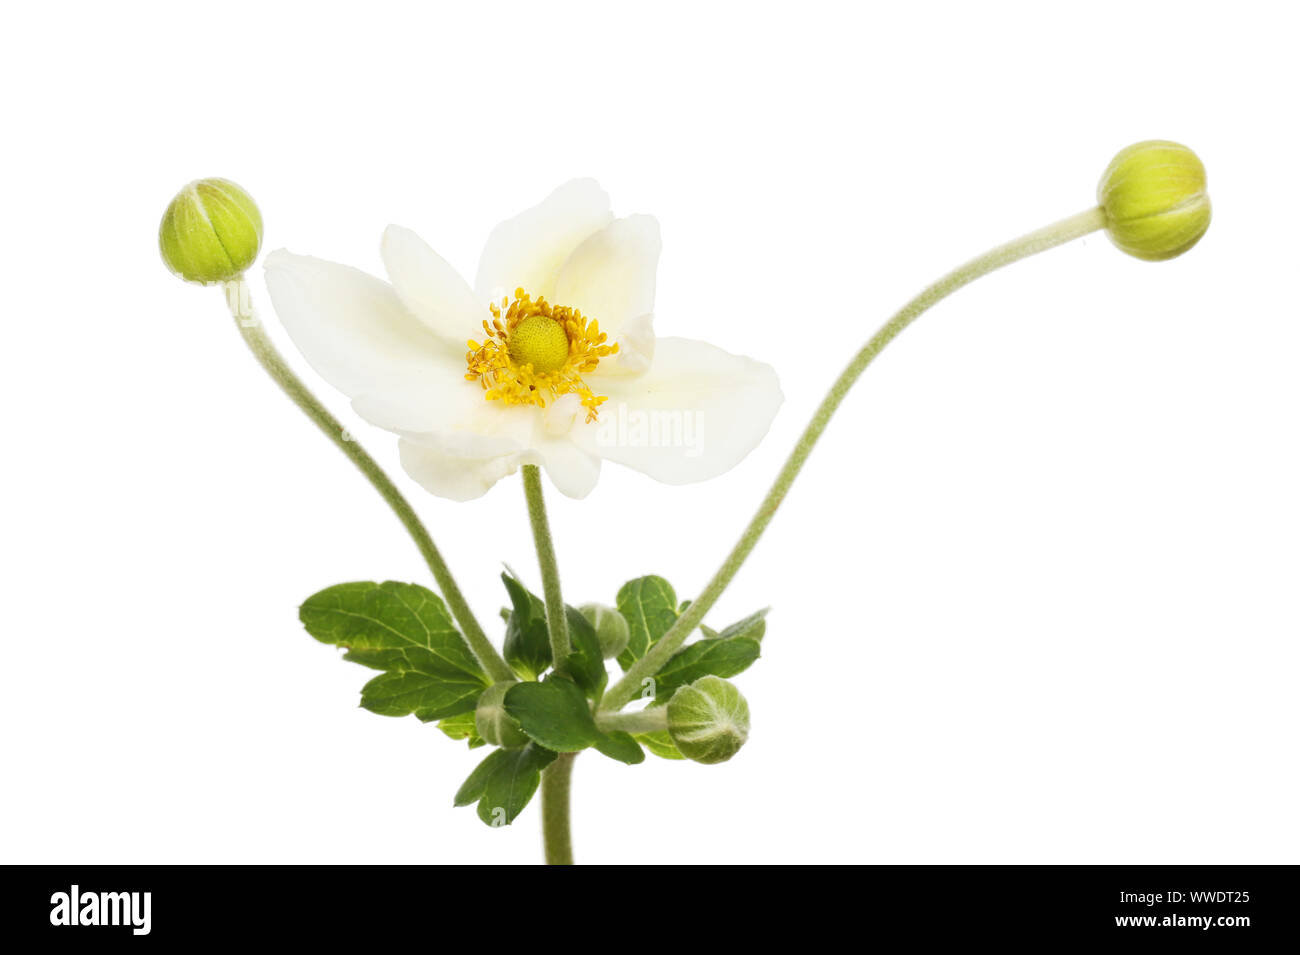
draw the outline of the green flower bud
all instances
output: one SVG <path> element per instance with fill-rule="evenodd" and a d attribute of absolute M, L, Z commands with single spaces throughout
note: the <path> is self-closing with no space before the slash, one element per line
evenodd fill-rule
<path fill-rule="evenodd" d="M 1210 201 L 1206 192 L 1206 172 L 1199 158 L 1189 148 L 1173 142 L 1153 140 L 1132 145 L 1118 153 L 1104 172 L 1098 187 L 1098 201 L 1106 216 L 1108 232 L 1115 245 L 1128 254 L 1149 261 L 1159 261 L 1176 257 L 1194 246 L 1207 230 L 1211 217 Z"/>
<path fill-rule="evenodd" d="M 228 180 L 213 178 L 189 183 L 170 203 L 160 223 L 159 242 L 163 261 L 171 271 L 187 281 L 210 284 L 228 281 L 240 276 L 256 259 L 262 240 L 263 226 L 260 212 L 250 196 L 239 186 Z"/>
<path fill-rule="evenodd" d="M 504 681 L 493 684 L 479 697 L 475 713 L 475 725 L 478 735 L 490 744 L 506 748 L 519 748 L 529 743 L 529 738 L 522 730 L 517 722 L 505 711 L 504 698 L 509 689 L 517 684 L 513 681 Z"/>
<path fill-rule="evenodd" d="M 709 764 L 724 762 L 734 756 L 747 739 L 750 723 L 748 704 L 737 688 L 728 681 L 709 675 L 678 689 L 667 704 L 668 733 L 682 756 L 698 762 Z"/>
<path fill-rule="evenodd" d="M 627 647 L 630 637 L 630 630 L 627 621 L 618 610 L 600 604 L 588 603 L 579 608 L 582 615 L 592 626 L 597 635 L 603 657 L 607 659 L 616 657 Z"/>

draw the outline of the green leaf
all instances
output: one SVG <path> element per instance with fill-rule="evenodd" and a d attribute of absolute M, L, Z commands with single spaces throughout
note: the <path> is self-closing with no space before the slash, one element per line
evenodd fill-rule
<path fill-rule="evenodd" d="M 532 680 L 541 675 L 551 664 L 552 658 L 544 604 L 542 600 L 530 592 L 511 575 L 503 572 L 502 580 L 509 594 L 513 608 L 507 619 L 507 626 L 503 649 L 505 658 L 513 668 L 527 679 Z"/>
<path fill-rule="evenodd" d="M 361 706 L 377 714 L 396 717 L 414 715 L 424 723 L 473 711 L 478 698 L 486 688 L 485 683 L 468 678 L 452 679 L 437 670 L 389 670 L 372 679 L 361 690 Z"/>
<path fill-rule="evenodd" d="M 437 723 L 437 727 L 452 740 L 466 740 L 469 748 L 474 749 L 487 744 L 478 734 L 475 719 L 475 712 L 471 710 L 464 713 L 442 719 Z"/>
<path fill-rule="evenodd" d="M 677 748 L 670 735 L 665 731 L 651 733 L 637 734 L 634 738 L 653 754 L 664 759 L 680 760 L 685 759 Z"/>
<path fill-rule="evenodd" d="M 712 675 L 725 678 L 733 676 L 747 669 L 760 656 L 760 646 L 757 640 L 745 637 L 727 639 L 718 638 L 701 640 L 682 649 L 672 656 L 655 678 L 656 702 L 666 702 L 678 688 L 706 675 Z"/>
<path fill-rule="evenodd" d="M 505 709 L 535 743 L 557 752 L 576 752 L 591 746 L 611 758 L 630 764 L 642 762 L 645 758 L 639 746 L 629 734 L 623 732 L 603 733 L 597 728 L 586 697 L 578 685 L 560 676 L 553 675 L 543 682 L 518 683 L 505 694 Z"/>
<path fill-rule="evenodd" d="M 515 608 L 508 613 L 504 652 L 507 661 L 528 680 L 536 680 L 553 663 L 544 601 L 527 590 L 511 574 L 503 574 L 502 578 Z M 556 669 L 579 685 L 593 698 L 599 695 L 608 679 L 598 639 L 592 626 L 577 609 L 565 605 L 571 648 L 570 656 Z"/>
<path fill-rule="evenodd" d="M 576 752 L 593 745 L 600 740 L 602 734 L 597 729 L 584 692 L 578 685 L 567 679 L 553 675 L 543 682 L 525 682 L 512 687 L 505 696 L 505 708 L 530 738 L 540 745 L 557 752 Z"/>
<path fill-rule="evenodd" d="M 755 640 L 760 642 L 765 634 L 766 623 L 765 618 L 771 608 L 764 608 L 725 628 L 716 634 L 715 639 L 731 639 L 743 637 Z"/>
<path fill-rule="evenodd" d="M 414 669 L 414 665 L 406 650 L 394 649 L 385 650 L 375 649 L 348 649 L 342 658 L 349 662 L 353 662 L 372 669 L 404 671 Z"/>
<path fill-rule="evenodd" d="M 497 771 L 493 773 L 478 804 L 477 813 L 480 819 L 490 826 L 509 825 L 528 804 L 540 784 L 540 772 L 556 758 L 556 753 L 531 743 L 520 749 L 497 751 L 506 755 Z"/>
<path fill-rule="evenodd" d="M 625 671 L 654 645 L 677 619 L 677 599 L 672 587 L 666 580 L 657 576 L 645 576 L 627 582 L 619 591 L 616 602 L 617 608 L 628 621 L 630 632 L 629 646 L 616 658 Z"/>
<path fill-rule="evenodd" d="M 764 608 L 717 632 L 706 626 L 700 627 L 706 638 L 677 651 L 655 678 L 656 703 L 665 703 L 678 688 L 705 675 L 713 675 L 725 678 L 736 675 L 746 669 L 759 657 L 761 640 L 765 634 L 765 618 L 770 608 Z"/>
<path fill-rule="evenodd" d="M 464 806 L 478 802 L 478 817 L 487 824 L 496 827 L 510 824 L 529 802 L 539 785 L 541 771 L 557 757 L 555 753 L 531 743 L 519 749 L 498 749 L 489 754 L 470 775 L 455 794 L 454 801 L 455 806 Z"/>
<path fill-rule="evenodd" d="M 437 658 L 443 669 L 483 678 L 483 672 L 465 644 L 440 597 L 422 586 L 389 581 L 383 583 L 363 582 L 340 584 L 321 591 L 306 600 L 300 608 L 300 619 L 310 634 L 319 641 L 347 648 L 359 657 L 370 656 L 381 662 L 365 664 L 389 668 L 390 661 L 378 654 L 368 655 L 364 651 L 423 650 Z"/>
<path fill-rule="evenodd" d="M 413 714 L 425 722 L 470 712 L 489 681 L 450 618 L 442 599 L 422 586 L 389 581 L 384 583 L 360 582 L 335 585 L 312 596 L 300 607 L 300 618 L 308 632 L 318 641 L 346 648 L 345 660 L 385 671 L 364 685 L 361 706 L 383 715 L 398 716 Z"/>
<path fill-rule="evenodd" d="M 643 762 L 645 758 L 644 754 L 637 742 L 630 734 L 620 731 L 603 734 L 593 745 L 596 750 L 613 759 L 632 765 Z"/>
<path fill-rule="evenodd" d="M 596 698 L 603 690 L 608 678 L 598 638 L 594 628 L 582 613 L 567 604 L 565 608 L 571 646 L 571 651 L 560 671 L 582 687 L 588 697 Z"/>
<path fill-rule="evenodd" d="M 497 749 L 487 755 L 470 774 L 456 793 L 453 800 L 454 806 L 459 807 L 470 805 L 478 801 L 486 790 L 487 782 L 502 764 L 508 751 Z"/>

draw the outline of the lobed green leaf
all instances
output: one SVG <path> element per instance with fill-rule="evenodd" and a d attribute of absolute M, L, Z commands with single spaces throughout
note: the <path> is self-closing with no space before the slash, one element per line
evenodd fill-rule
<path fill-rule="evenodd" d="M 454 797 L 454 804 L 459 807 L 478 802 L 477 814 L 482 821 L 494 827 L 510 824 L 526 806 L 539 786 L 541 773 L 556 757 L 556 753 L 531 743 L 519 749 L 496 749 L 486 757 L 464 782 Z"/>
<path fill-rule="evenodd" d="M 725 678 L 736 675 L 748 668 L 760 656 L 760 646 L 756 638 L 736 637 L 728 639 L 716 638 L 701 640 L 684 648 L 673 655 L 655 677 L 655 702 L 665 702 L 681 687 L 709 674 Z"/>
<path fill-rule="evenodd" d="M 465 740 L 470 750 L 486 745 L 486 741 L 478 735 L 474 711 L 470 710 L 463 713 L 442 719 L 437 723 L 437 727 L 446 735 L 453 740 Z"/>
<path fill-rule="evenodd" d="M 318 641 L 346 648 L 345 660 L 383 671 L 362 689 L 361 705 L 375 713 L 391 716 L 415 715 L 423 721 L 437 720 L 472 711 L 478 697 L 490 682 L 455 626 L 441 598 L 422 586 L 391 581 L 382 583 L 359 582 L 336 585 L 314 594 L 300 607 L 300 618 L 308 632 Z"/>
<path fill-rule="evenodd" d="M 617 608 L 629 622 L 630 636 L 628 646 L 616 659 L 625 671 L 649 650 L 676 621 L 678 614 L 677 598 L 671 585 L 663 578 L 651 575 L 629 581 L 619 590 L 616 601 Z"/>
<path fill-rule="evenodd" d="M 379 715 L 392 716 L 414 715 L 424 723 L 474 711 L 478 698 L 486 688 L 486 682 L 465 675 L 459 678 L 452 678 L 437 670 L 404 669 L 384 672 L 371 680 L 362 688 L 361 706 Z"/>
<path fill-rule="evenodd" d="M 421 585 L 389 581 L 383 583 L 363 582 L 340 584 L 321 591 L 306 600 L 300 608 L 300 619 L 309 633 L 318 641 L 347 648 L 354 653 L 353 659 L 366 665 L 388 667 L 388 657 L 368 651 L 428 651 L 420 666 L 429 667 L 428 655 L 437 659 L 437 668 L 448 673 L 460 673 L 485 679 L 482 669 L 465 644 L 440 597 Z"/>

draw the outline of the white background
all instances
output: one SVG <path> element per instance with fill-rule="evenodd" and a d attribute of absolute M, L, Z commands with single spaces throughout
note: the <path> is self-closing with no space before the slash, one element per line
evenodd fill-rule
<path fill-rule="evenodd" d="M 7 141 L 4 153 L 4 652 L 0 672 L 0 862 L 536 862 L 540 852 L 536 803 L 509 830 L 491 831 L 450 797 L 481 756 L 415 720 L 375 717 L 355 705 L 367 674 L 300 630 L 296 604 L 322 586 L 351 579 L 428 580 L 414 547 L 371 489 L 277 392 L 245 352 L 216 292 L 176 282 L 157 259 L 156 224 L 171 195 L 191 178 L 224 175 L 252 191 L 267 218 L 266 243 L 381 271 L 377 240 L 387 222 L 407 224 L 469 275 L 489 229 L 576 175 L 597 176 L 621 213 L 653 212 L 663 227 L 656 330 L 703 339 L 775 364 L 788 398 L 767 441 L 734 471 L 708 484 L 670 488 L 612 465 L 584 502 L 549 496 L 568 598 L 610 601 L 625 578 L 660 572 L 691 597 L 725 554 L 835 373 L 886 316 L 930 279 L 989 246 L 1091 205 L 1098 174 L 1119 147 L 1154 136 L 1189 143 L 1207 163 L 1216 218 L 1202 244 L 1173 263 L 1139 263 L 1096 235 L 985 279 L 934 310 L 890 348 L 851 394 L 753 558 L 710 618 L 717 625 L 772 604 L 762 661 L 738 680 L 754 711 L 754 736 L 736 760 L 716 768 L 651 759 L 633 769 L 589 753 L 576 763 L 577 858 L 588 863 L 795 862 L 1295 863 L 1300 855 L 1297 752 L 1298 382 L 1296 26 L 1288 4 L 907 4 L 494 4 L 29 4 L 11 12 L 0 45 Z M 412 495 L 481 617 L 495 623 L 502 560 L 538 582 L 517 478 L 468 505 L 430 498 L 398 471 L 392 436 L 369 428 L 293 353 L 266 302 L 259 266 L 251 273 L 261 309 L 298 368 Z"/>

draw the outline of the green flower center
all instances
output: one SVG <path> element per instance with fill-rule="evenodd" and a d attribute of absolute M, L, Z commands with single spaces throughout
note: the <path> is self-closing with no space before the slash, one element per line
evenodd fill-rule
<path fill-rule="evenodd" d="M 486 399 L 500 401 L 507 405 L 529 405 L 544 409 L 549 402 L 567 394 L 576 394 L 587 411 L 587 422 L 596 421 L 598 407 L 607 399 L 592 392 L 581 376 L 596 371 L 601 359 L 619 353 L 618 343 L 606 344 L 608 336 L 599 330 L 598 322 L 584 317 L 576 308 L 552 305 L 540 297 L 535 301 L 521 288 L 516 288 L 513 301 L 508 297 L 489 305 L 492 321 L 482 320 L 485 341 L 467 340 L 465 379 L 479 382 Z"/>
<path fill-rule="evenodd" d="M 557 371 L 563 367 L 568 360 L 570 348 L 568 336 L 562 323 L 552 318 L 538 314 L 527 317 L 509 332 L 508 351 L 510 358 L 519 365 L 531 364 L 535 373 L 544 374 Z"/>

